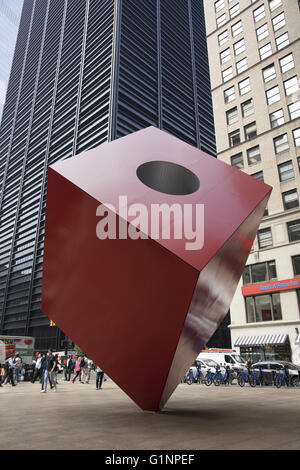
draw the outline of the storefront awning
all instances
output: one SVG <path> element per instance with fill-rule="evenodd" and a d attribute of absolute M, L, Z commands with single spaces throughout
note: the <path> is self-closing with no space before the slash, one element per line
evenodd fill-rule
<path fill-rule="evenodd" d="M 235 342 L 234 346 L 243 347 L 272 345 L 276 345 L 283 344 L 288 340 L 288 335 L 286 334 L 276 334 L 278 335 L 273 334 L 273 335 L 248 336 L 239 336 Z"/>
<path fill-rule="evenodd" d="M 299 344 L 300 346 L 300 335 L 299 333 L 295 341 L 295 344 Z"/>

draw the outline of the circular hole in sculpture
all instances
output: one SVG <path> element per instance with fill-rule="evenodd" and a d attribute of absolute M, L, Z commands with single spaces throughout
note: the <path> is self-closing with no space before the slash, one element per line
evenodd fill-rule
<path fill-rule="evenodd" d="M 137 175 L 141 182 L 152 189 L 166 194 L 175 195 L 187 195 L 196 192 L 200 186 L 200 182 L 197 176 L 191 171 L 183 166 L 171 162 L 163 161 L 152 161 L 141 164 L 137 169 Z"/>

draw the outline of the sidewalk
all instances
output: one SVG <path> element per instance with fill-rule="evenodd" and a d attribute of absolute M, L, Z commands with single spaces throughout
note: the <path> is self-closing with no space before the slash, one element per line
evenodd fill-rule
<path fill-rule="evenodd" d="M 162 413 L 143 412 L 110 380 L 103 383 L 103 390 L 96 391 L 94 381 L 88 384 L 64 382 L 59 375 L 58 393 L 48 390 L 46 394 L 41 394 L 39 383 L 21 382 L 15 388 L 7 384 L 0 389 L 0 402 L 1 406 L 0 423 L 0 445 L 3 450 L 23 449 L 44 450 L 48 449 L 125 450 L 227 449 L 300 449 L 300 389 L 251 388 L 205 386 L 180 384 Z"/>

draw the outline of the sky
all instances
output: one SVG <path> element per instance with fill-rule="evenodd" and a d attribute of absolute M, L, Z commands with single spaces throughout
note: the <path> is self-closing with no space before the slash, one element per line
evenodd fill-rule
<path fill-rule="evenodd" d="M 23 4 L 23 0 L 0 0 L 0 122 L 2 115 L 3 107 L 5 100 L 6 91 L 10 73 L 13 56 L 21 13 Z"/>

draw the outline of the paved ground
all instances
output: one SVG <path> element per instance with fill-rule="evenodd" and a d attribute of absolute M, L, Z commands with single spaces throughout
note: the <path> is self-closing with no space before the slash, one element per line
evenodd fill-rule
<path fill-rule="evenodd" d="M 5 450 L 24 449 L 45 450 L 49 449 L 126 450 L 232 449 L 300 449 L 300 388 L 287 389 L 238 387 L 239 386 L 222 387 L 180 384 L 162 413 L 142 412 L 112 381 L 105 381 L 103 390 L 97 391 L 94 383 L 84 384 L 59 381 L 58 392 L 49 391 L 45 394 L 40 394 L 40 385 L 36 383 L 24 382 L 13 388 L 9 384 L 0 388 L 0 448 Z"/>

